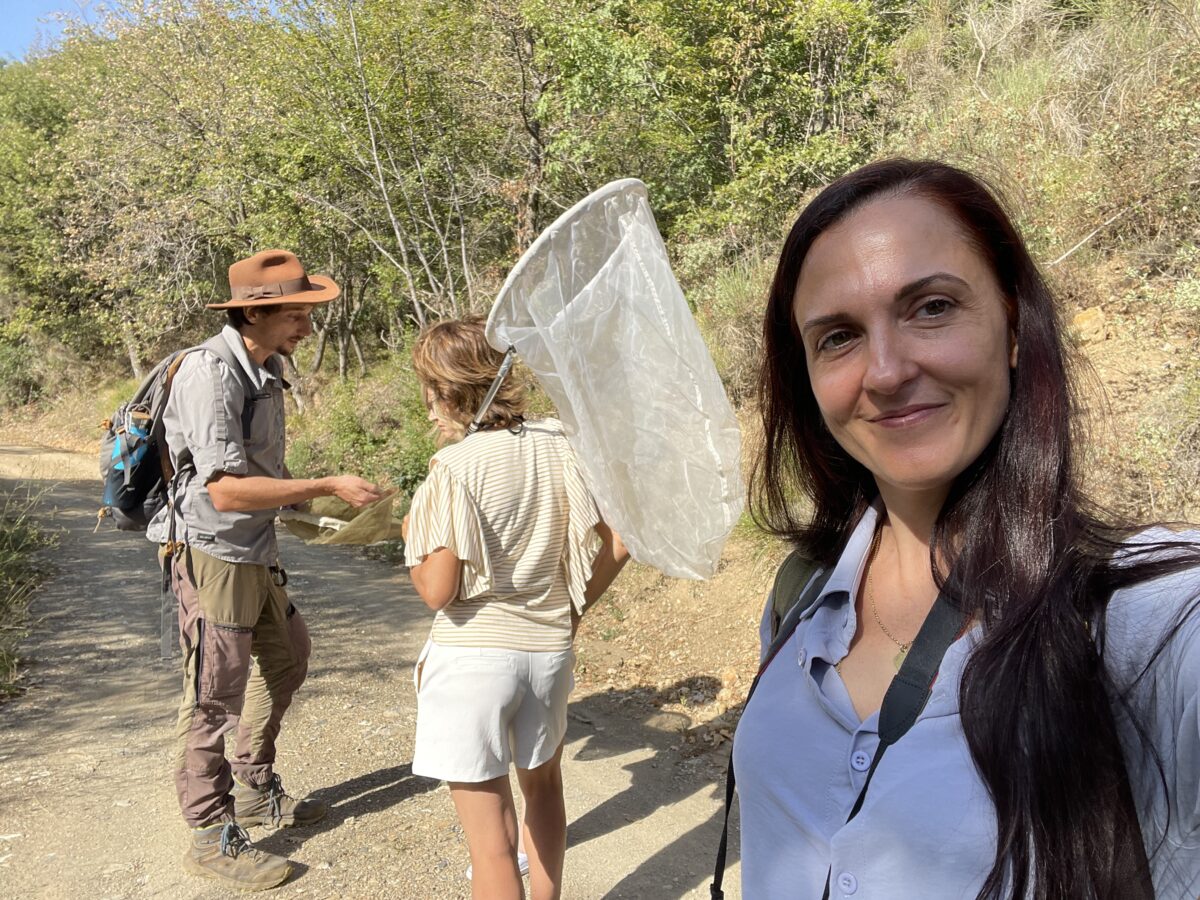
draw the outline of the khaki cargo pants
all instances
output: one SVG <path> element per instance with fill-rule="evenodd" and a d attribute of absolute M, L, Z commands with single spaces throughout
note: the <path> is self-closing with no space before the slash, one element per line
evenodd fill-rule
<path fill-rule="evenodd" d="M 281 719 L 306 675 L 311 642 L 303 619 L 266 566 L 233 563 L 218 559 L 193 548 L 184 548 L 172 556 L 172 588 L 177 599 L 181 645 L 184 657 L 184 684 L 177 728 L 175 776 L 178 799 L 185 819 L 192 828 L 210 824 L 233 815 L 232 778 L 255 786 L 270 781 Z M 232 767 L 225 757 L 225 734 L 237 730 Z"/>

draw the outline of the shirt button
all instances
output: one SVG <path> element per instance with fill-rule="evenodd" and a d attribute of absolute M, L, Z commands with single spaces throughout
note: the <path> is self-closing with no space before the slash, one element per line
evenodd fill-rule
<path fill-rule="evenodd" d="M 859 772 L 863 772 L 870 768 L 871 761 L 871 756 L 864 751 L 860 750 L 854 752 L 851 757 L 851 764 L 854 769 Z"/>
<path fill-rule="evenodd" d="M 858 887 L 857 880 L 854 875 L 848 872 L 843 872 L 837 878 L 837 883 L 840 890 L 845 894 L 850 895 L 855 893 Z"/>
<path fill-rule="evenodd" d="M 801 649 L 798 654 L 797 661 L 799 666 L 803 667 L 805 665 L 807 658 L 807 654 L 805 650 Z"/>

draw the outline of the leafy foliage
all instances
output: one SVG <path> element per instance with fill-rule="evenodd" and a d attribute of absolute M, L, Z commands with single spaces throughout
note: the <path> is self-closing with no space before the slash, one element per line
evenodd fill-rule
<path fill-rule="evenodd" d="M 290 429 L 289 470 L 301 477 L 339 471 L 351 471 L 399 489 L 409 496 L 425 477 L 429 459 L 436 449 L 417 381 L 410 367 L 396 358 L 381 364 L 369 379 L 360 382 L 348 381 L 333 384 L 321 393 L 320 402 L 292 421 Z"/>
<path fill-rule="evenodd" d="M 343 283 L 344 297 L 320 316 L 320 347 L 334 346 L 343 378 L 354 360 L 362 368 L 411 324 L 485 306 L 509 265 L 558 211 L 610 178 L 636 174 L 650 184 L 665 229 L 681 228 L 694 241 L 734 231 L 735 246 L 747 246 L 796 194 L 864 157 L 868 124 L 889 77 L 888 46 L 898 22 L 869 0 L 633 2 L 626 0 L 486 0 L 286 0 L 263 6 L 254 0 L 118 0 L 96 26 L 77 25 L 45 56 L 0 68 L 0 214 L 0 292 L 20 301 L 26 327 L 40 329 L 88 357 L 123 351 L 134 374 L 190 332 L 204 302 L 221 296 L 228 262 L 265 246 L 287 246 Z"/>
<path fill-rule="evenodd" d="M 60 43 L 35 58 L 0 65 L 0 370 L 5 386 L 0 405 L 22 404 L 67 380 L 47 372 L 43 348 L 60 347 L 112 374 L 139 374 L 147 363 L 213 329 L 202 303 L 224 296 L 227 264 L 261 248 L 284 245 L 343 285 L 343 298 L 318 312 L 316 336 L 291 375 L 306 402 L 294 455 L 297 469 L 359 468 L 407 484 L 419 476 L 428 447 L 399 355 L 412 328 L 438 317 L 486 307 L 515 258 L 560 211 L 609 179 L 633 176 L 645 181 L 676 267 L 734 398 L 748 399 L 758 344 L 756 322 L 774 251 L 806 195 L 871 156 L 891 153 L 948 158 L 989 175 L 1015 200 L 1036 251 L 1073 284 L 1088 285 L 1087 267 L 1111 261 L 1137 278 L 1179 281 L 1194 272 L 1200 229 L 1200 55 L 1200 12 L 1191 0 L 807 0 L 115 0 L 98 24 L 75 23 Z M 354 402 L 379 387 L 394 420 Z M 1091 305 L 1082 286 L 1070 299 Z"/>

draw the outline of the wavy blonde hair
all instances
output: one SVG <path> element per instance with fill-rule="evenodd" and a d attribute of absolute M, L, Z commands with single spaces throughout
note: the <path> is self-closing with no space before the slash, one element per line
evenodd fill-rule
<path fill-rule="evenodd" d="M 485 319 L 477 314 L 457 319 L 441 320 L 424 329 L 413 346 L 412 355 L 414 370 L 429 398 L 441 406 L 447 415 L 466 424 L 470 422 L 495 378 L 504 356 L 487 342 L 485 335 Z M 481 429 L 511 428 L 523 421 L 528 401 L 526 385 L 513 372 L 506 379 L 482 419 Z"/>

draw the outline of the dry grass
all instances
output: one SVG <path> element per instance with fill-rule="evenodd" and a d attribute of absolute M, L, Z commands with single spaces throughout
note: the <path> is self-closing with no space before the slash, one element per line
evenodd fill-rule
<path fill-rule="evenodd" d="M 45 566 L 34 556 L 49 540 L 33 519 L 33 512 L 40 499 L 40 494 L 32 492 L 28 487 L 18 487 L 0 497 L 0 699 L 19 692 L 20 665 L 19 644 L 28 631 L 28 606 L 34 589 L 45 574 Z"/>

